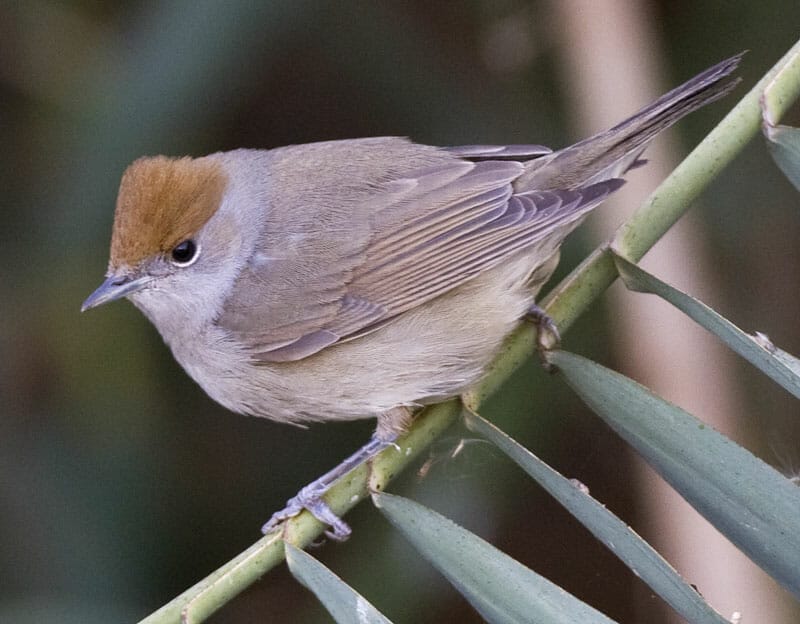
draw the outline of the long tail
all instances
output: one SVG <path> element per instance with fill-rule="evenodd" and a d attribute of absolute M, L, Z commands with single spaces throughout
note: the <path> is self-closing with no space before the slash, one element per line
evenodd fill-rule
<path fill-rule="evenodd" d="M 724 81 L 737 67 L 744 53 L 740 53 L 706 70 L 680 86 L 667 93 L 629 118 L 612 128 L 552 154 L 530 161 L 528 169 L 516 182 L 515 186 L 521 191 L 532 189 L 542 190 L 573 189 L 611 178 L 619 177 L 635 164 L 648 143 L 659 133 L 686 115 L 726 95 L 740 82 L 739 77 Z"/>

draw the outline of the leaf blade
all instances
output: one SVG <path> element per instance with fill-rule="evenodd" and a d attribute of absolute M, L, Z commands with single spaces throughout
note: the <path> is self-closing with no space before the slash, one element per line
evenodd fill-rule
<path fill-rule="evenodd" d="M 764 133 L 770 153 L 778 167 L 799 192 L 800 190 L 800 129 L 783 125 L 779 125 L 767 128 Z"/>
<path fill-rule="evenodd" d="M 796 596 L 800 597 L 800 490 L 770 466 L 678 407 L 667 402 L 632 380 L 591 361 L 571 353 L 557 351 L 549 354 L 549 358 L 564 375 L 568 383 L 596 413 L 643 456 L 684 498 L 756 563 Z"/>
<path fill-rule="evenodd" d="M 387 518 L 411 543 L 419 553 L 435 566 L 486 620 L 494 624 L 514 624 L 520 622 L 535 622 L 539 624 L 571 624 L 578 622 L 589 624 L 613 624 L 612 620 L 510 557 L 479 537 L 432 510 L 402 497 L 382 493 L 372 495 L 375 504 Z"/>
<path fill-rule="evenodd" d="M 286 561 L 293 576 L 316 596 L 338 624 L 391 624 L 391 621 L 387 618 L 359 593 L 348 585 L 328 568 L 306 552 L 285 541 Z"/>
<path fill-rule="evenodd" d="M 680 291 L 617 254 L 613 256 L 621 278 L 629 290 L 657 295 L 685 313 L 696 322 L 718 337 L 728 346 L 796 397 L 800 399 L 800 362 L 788 353 L 778 350 L 768 341 L 749 335 L 709 307 L 698 300 Z"/>
<path fill-rule="evenodd" d="M 593 534 L 686 620 L 698 624 L 727 624 L 727 620 L 711 608 L 698 592 L 686 583 L 678 574 L 652 547 L 621 520 L 600 503 L 537 457 L 533 453 L 477 414 L 471 413 L 465 417 L 470 428 L 489 440 L 505 453 L 560 503 Z"/>

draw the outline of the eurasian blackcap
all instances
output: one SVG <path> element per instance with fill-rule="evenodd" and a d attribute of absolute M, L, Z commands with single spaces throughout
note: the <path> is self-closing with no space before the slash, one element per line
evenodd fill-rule
<path fill-rule="evenodd" d="M 739 64 L 739 55 L 709 69 L 611 129 L 555 153 L 537 145 L 436 148 L 390 137 L 326 142 L 267 150 L 237 150 L 196 158 L 147 157 L 135 161 L 124 174 L 118 195 L 106 281 L 83 303 L 83 310 L 126 296 L 152 321 L 180 364 L 212 398 L 233 411 L 293 423 L 377 417 L 376 438 L 354 461 L 385 447 L 408 423 L 410 408 L 456 395 L 478 379 L 505 337 L 532 308 L 537 291 L 556 268 L 562 239 L 594 208 L 624 183 L 619 177 L 637 164 L 648 142 L 681 117 L 726 94 L 738 81 L 722 81 Z M 345 536 L 349 528 L 317 499 L 339 472 L 333 473 L 300 493 L 267 527 L 305 507 L 333 526 L 334 535 Z"/>

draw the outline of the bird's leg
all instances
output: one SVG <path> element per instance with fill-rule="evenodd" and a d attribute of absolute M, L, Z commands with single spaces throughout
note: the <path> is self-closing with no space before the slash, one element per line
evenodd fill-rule
<path fill-rule="evenodd" d="M 325 533 L 329 537 L 337 541 L 342 541 L 348 538 L 351 532 L 350 527 L 336 515 L 322 497 L 336 481 L 363 463 L 371 459 L 394 442 L 394 439 L 383 439 L 374 434 L 369 442 L 339 464 L 334 468 L 303 488 L 292 498 L 288 501 L 286 506 L 283 510 L 276 512 L 262 528 L 262 532 L 266 534 L 276 528 L 283 521 L 300 513 L 303 509 L 307 509 L 316 518 L 332 528 Z"/>
<path fill-rule="evenodd" d="M 334 468 L 303 488 L 289 501 L 284 509 L 275 513 L 262 528 L 262 532 L 266 534 L 277 528 L 281 522 L 298 514 L 305 508 L 320 521 L 332 527 L 325 533 L 328 537 L 337 541 L 343 541 L 349 537 L 351 529 L 343 520 L 336 515 L 322 497 L 336 481 L 363 463 L 370 460 L 386 448 L 393 445 L 398 436 L 400 427 L 407 422 L 410 413 L 405 407 L 400 407 L 383 414 L 379 419 L 378 429 L 370 441 Z"/>
<path fill-rule="evenodd" d="M 537 344 L 538 348 L 541 353 L 558 348 L 561 340 L 559 332 L 555 323 L 551 317 L 540 307 L 533 303 L 529 308 L 525 317 L 537 326 Z"/>

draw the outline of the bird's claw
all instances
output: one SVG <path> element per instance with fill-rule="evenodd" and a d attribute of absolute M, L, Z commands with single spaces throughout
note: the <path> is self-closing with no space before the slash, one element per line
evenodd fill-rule
<path fill-rule="evenodd" d="M 551 317 L 541 308 L 534 303 L 527 311 L 527 318 L 536 325 L 538 330 L 537 341 L 537 345 L 540 351 L 547 351 L 557 349 L 560 345 L 561 338 L 557 326 Z"/>
<path fill-rule="evenodd" d="M 561 339 L 557 326 L 553 320 L 542 308 L 534 303 L 528 310 L 526 317 L 537 326 L 537 348 L 543 362 L 545 369 L 551 372 L 553 369 L 547 357 L 547 352 L 559 348 Z"/>
<path fill-rule="evenodd" d="M 262 528 L 262 532 L 266 534 L 275 530 L 286 520 L 300 513 L 304 508 L 322 523 L 327 525 L 331 528 L 325 532 L 326 536 L 336 541 L 344 541 L 351 535 L 351 529 L 330 507 L 322 498 L 337 480 L 361 464 L 371 459 L 388 446 L 394 443 L 397 434 L 392 434 L 385 437 L 374 435 L 370 441 L 334 468 L 313 482 L 302 488 L 297 495 L 288 501 L 286 506 L 283 510 L 276 512 Z"/>
<path fill-rule="evenodd" d="M 314 488 L 312 484 L 300 490 L 297 495 L 288 501 L 285 508 L 275 513 L 262 527 L 262 533 L 266 534 L 275 530 L 285 521 L 297 515 L 306 509 L 319 521 L 331 527 L 325 531 L 325 535 L 329 538 L 336 541 L 344 541 L 350 536 L 351 532 L 349 525 L 336 515 L 327 503 L 322 499 L 325 489 Z"/>

